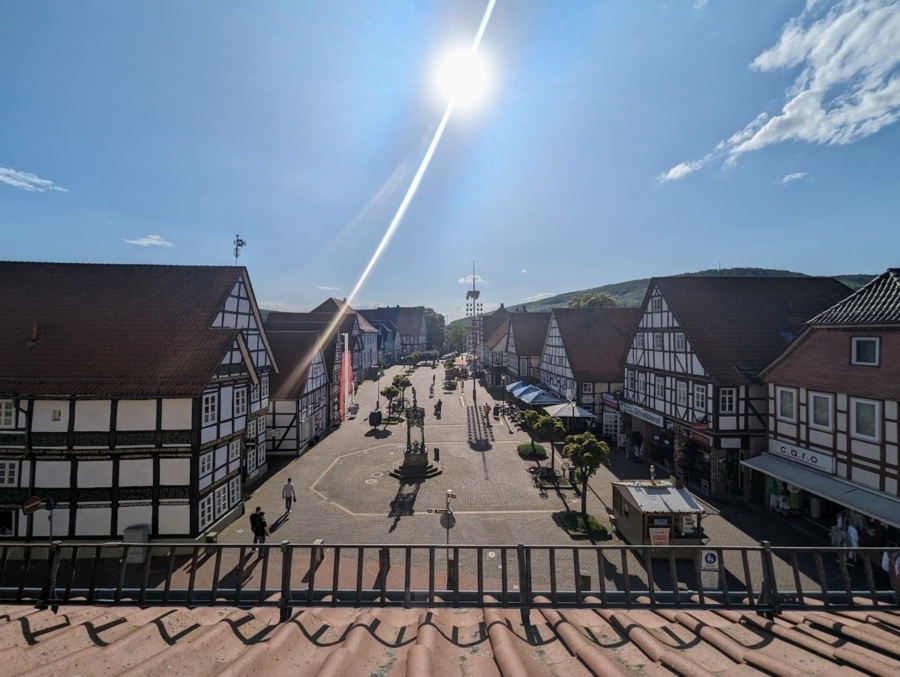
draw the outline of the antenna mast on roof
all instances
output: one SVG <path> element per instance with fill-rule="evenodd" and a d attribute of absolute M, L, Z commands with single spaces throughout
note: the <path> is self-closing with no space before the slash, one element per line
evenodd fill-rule
<path fill-rule="evenodd" d="M 246 241 L 240 238 L 239 234 L 236 234 L 234 242 L 234 249 L 233 251 L 235 259 L 235 266 L 239 265 L 238 264 L 238 260 L 240 253 L 240 248 L 246 246 Z"/>

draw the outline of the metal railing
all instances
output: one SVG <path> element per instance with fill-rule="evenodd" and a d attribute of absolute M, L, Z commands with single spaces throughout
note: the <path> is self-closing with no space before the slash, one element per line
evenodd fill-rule
<path fill-rule="evenodd" d="M 881 567 L 883 549 L 773 547 L 765 541 L 753 547 L 586 545 L 560 546 L 538 545 L 389 545 L 297 544 L 286 542 L 262 546 L 256 554 L 250 545 L 166 543 L 105 543 L 61 542 L 0 546 L 0 603 L 133 605 L 146 606 L 170 605 L 279 606 L 285 620 L 294 606 L 383 606 L 624 607 L 629 608 L 741 606 L 770 616 L 782 609 L 817 606 L 850 607 L 864 603 L 897 607 L 893 584 Z M 891 548 L 888 559 L 900 554 Z"/>

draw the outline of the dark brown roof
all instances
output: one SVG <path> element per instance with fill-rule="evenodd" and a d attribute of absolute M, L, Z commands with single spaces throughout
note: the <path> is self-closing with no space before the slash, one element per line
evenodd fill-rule
<path fill-rule="evenodd" d="M 128 265 L 0 262 L 0 392 L 25 396 L 192 396 L 201 393 L 239 334 L 239 330 L 210 328 L 230 292 L 242 277 L 249 282 L 244 267 Z M 37 341 L 29 341 L 36 331 Z"/>
<path fill-rule="evenodd" d="M 504 320 L 492 333 L 488 334 L 485 327 L 485 336 L 484 345 L 487 350 L 505 351 L 507 346 L 506 342 L 508 335 L 509 323 L 506 317 Z"/>
<path fill-rule="evenodd" d="M 345 301 L 331 297 L 310 312 L 312 313 L 324 313 L 333 316 L 338 313 L 342 313 L 355 316 L 360 332 L 370 332 L 374 333 L 378 331 L 368 321 L 361 313 L 348 305 Z"/>
<path fill-rule="evenodd" d="M 822 277 L 664 277 L 651 279 L 641 310 L 646 310 L 653 290 L 659 289 L 684 331 L 695 352 L 713 380 L 720 385 L 736 385 L 754 381 L 757 374 L 778 355 L 809 319 L 843 299 L 849 294 L 849 288 L 832 278 Z"/>
<path fill-rule="evenodd" d="M 769 674 L 807 676 L 875 674 L 900 675 L 897 637 L 900 632 L 900 614 L 891 607 L 862 606 L 842 612 L 823 607 L 779 613 L 772 621 L 747 608 L 659 609 L 654 610 L 542 608 L 526 610 L 492 607 L 459 609 L 314 607 L 297 609 L 286 623 L 278 624 L 278 608 L 237 609 L 230 607 L 162 608 L 67 606 L 38 609 L 33 606 L 0 606 L 0 632 L 4 639 L 4 659 L 16 674 L 65 675 L 181 674 L 288 675 L 469 675 L 567 675 L 689 675 L 696 676 Z"/>
<path fill-rule="evenodd" d="M 270 385 L 271 399 L 296 399 L 301 396 L 307 381 L 309 368 L 315 359 L 317 353 L 321 352 L 319 341 L 320 333 L 313 332 L 273 331 L 269 333 L 269 342 L 280 367 L 280 373 L 272 376 Z"/>
<path fill-rule="evenodd" d="M 514 339 L 515 350 L 518 356 L 538 356 L 542 354 L 551 316 L 550 312 L 522 312 L 518 313 L 510 313 L 509 317 L 510 325 L 510 331 Z"/>
<path fill-rule="evenodd" d="M 640 308 L 556 308 L 553 312 L 574 378 L 580 382 L 621 382 L 623 378 L 623 357 L 641 315 Z"/>
<path fill-rule="evenodd" d="M 340 333 L 351 330 L 354 317 L 345 315 L 341 321 L 342 327 L 337 327 L 332 323 L 334 316 L 328 313 L 308 313 L 274 312 L 269 314 L 265 324 L 265 330 L 270 339 L 277 332 L 313 332 L 321 335 L 322 354 L 329 377 L 334 373 L 337 343 L 340 339 Z"/>
<path fill-rule="evenodd" d="M 900 324 L 900 268 L 891 268 L 846 298 L 818 315 L 809 321 L 810 325 L 881 324 Z"/>
<path fill-rule="evenodd" d="M 859 397 L 869 397 L 895 401 L 900 399 L 900 328 L 889 330 L 864 331 L 866 337 L 880 337 L 880 366 L 851 365 L 851 338 L 863 335 L 858 331 L 826 327 L 809 327 L 772 366 L 763 371 L 764 381 L 781 385 L 846 394 Z"/>
<path fill-rule="evenodd" d="M 405 336 L 419 336 L 422 330 L 422 324 L 424 320 L 424 306 L 410 307 L 395 306 L 382 308 L 362 310 L 358 311 L 371 322 L 387 320 L 393 323 L 400 335 Z"/>
<path fill-rule="evenodd" d="M 501 304 L 501 308 L 491 314 L 486 314 L 482 316 L 482 331 L 485 338 L 494 334 L 498 328 L 507 324 L 510 313 Z"/>

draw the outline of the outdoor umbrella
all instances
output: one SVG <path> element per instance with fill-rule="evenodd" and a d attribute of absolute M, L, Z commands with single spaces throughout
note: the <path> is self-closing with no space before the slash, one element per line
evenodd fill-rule
<path fill-rule="evenodd" d="M 560 402 L 560 398 L 541 389 L 537 389 L 533 392 L 526 393 L 518 398 L 526 403 L 532 405 L 542 405 L 556 403 Z"/>
<path fill-rule="evenodd" d="M 544 411 L 551 416 L 559 418 L 569 417 L 572 418 L 590 418 L 595 417 L 593 413 L 576 405 L 568 403 L 562 403 L 544 407 Z"/>

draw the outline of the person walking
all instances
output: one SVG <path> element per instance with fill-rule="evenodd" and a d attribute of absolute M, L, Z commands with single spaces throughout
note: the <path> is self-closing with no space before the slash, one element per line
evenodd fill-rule
<path fill-rule="evenodd" d="M 264 511 L 258 509 L 257 516 L 254 525 L 254 544 L 265 545 L 266 539 L 270 534 Z M 258 555 L 261 559 L 263 555 L 264 549 L 260 546 L 258 549 Z"/>
<path fill-rule="evenodd" d="M 292 512 L 292 502 L 297 500 L 294 486 L 290 477 L 283 487 L 282 492 L 285 504 L 285 514 Z"/>
<path fill-rule="evenodd" d="M 250 520 L 251 531 L 254 537 L 253 542 L 254 546 L 259 542 L 257 534 L 258 528 L 258 524 L 262 510 L 260 506 L 256 506 L 255 511 L 250 515 L 249 522 Z M 253 552 L 257 549 L 255 547 L 250 550 Z"/>

